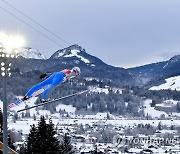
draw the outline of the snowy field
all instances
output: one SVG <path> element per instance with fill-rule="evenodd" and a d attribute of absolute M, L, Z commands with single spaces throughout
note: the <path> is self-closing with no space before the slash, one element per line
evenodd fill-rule
<path fill-rule="evenodd" d="M 109 89 L 108 88 L 110 87 L 106 86 L 104 87 L 106 88 L 102 88 L 90 86 L 89 87 L 90 92 L 101 93 L 109 94 Z M 122 93 L 122 89 L 118 88 L 112 88 L 112 90 L 116 93 L 118 90 L 121 95 Z"/>
<path fill-rule="evenodd" d="M 107 125 L 112 125 L 116 127 L 131 127 L 131 128 L 135 127 L 139 124 L 150 124 L 156 127 L 159 123 L 161 121 L 162 125 L 166 125 L 168 126 L 175 125 L 179 125 L 180 121 L 180 120 L 145 120 L 128 119 L 120 117 L 114 116 L 110 114 L 108 115 L 112 118 L 108 120 L 107 119 L 107 113 L 99 113 L 92 115 L 77 115 L 75 114 L 76 108 L 71 105 L 60 104 L 56 107 L 57 113 L 53 114 L 46 110 L 38 110 L 39 114 L 37 114 L 37 110 L 35 109 L 31 109 L 30 112 L 30 118 L 24 118 L 20 121 L 17 120 L 16 123 L 13 123 L 12 117 L 9 117 L 8 122 L 8 128 L 10 129 L 14 129 L 18 131 L 22 131 L 24 135 L 25 134 L 28 134 L 31 127 L 31 125 L 35 124 L 36 125 L 41 115 L 44 115 L 48 120 L 51 116 L 53 122 L 56 126 L 56 124 L 66 125 L 66 127 L 71 127 L 73 123 L 74 124 L 81 124 L 85 125 L 87 124 L 92 126 L 94 124 L 101 124 L 102 126 Z M 144 102 L 144 110 L 145 114 L 148 114 L 155 118 L 156 117 L 160 117 L 163 113 L 165 116 L 169 116 L 164 112 L 155 110 L 153 106 L 152 108 L 149 104 L 153 101 L 149 99 Z M 62 117 L 58 112 L 60 109 L 65 111 L 69 113 L 70 117 Z M 26 107 L 24 103 L 20 105 L 11 109 L 17 111 Z M 36 98 L 34 98 L 27 102 L 28 106 L 33 106 L 35 101 L 36 101 Z M 33 120 L 33 115 L 35 114 L 37 118 L 36 119 L 38 120 Z M 18 113 L 19 116 L 23 113 Z M 178 102 L 172 102 L 175 104 Z M 1 104 L 2 106 L 2 101 Z"/>
<path fill-rule="evenodd" d="M 85 125 L 86 124 L 93 125 L 95 123 L 99 122 L 103 122 L 105 124 L 110 124 L 116 126 L 132 126 L 140 124 L 150 124 L 154 126 L 157 126 L 160 121 L 161 121 L 162 124 L 169 126 L 171 126 L 171 124 L 175 125 L 179 125 L 180 121 L 180 120 L 172 120 L 174 121 L 170 120 L 130 120 L 126 119 L 120 120 L 121 119 L 117 120 L 119 119 L 112 120 L 108 120 L 102 119 L 103 120 L 95 119 L 79 119 L 75 118 L 73 119 L 65 119 L 53 120 L 53 122 L 58 122 L 69 125 L 69 124 L 78 123 L 76 124 L 81 124 Z"/>
<path fill-rule="evenodd" d="M 168 118 L 169 116 L 166 112 L 162 111 L 159 111 L 154 108 L 156 107 L 151 107 L 152 100 L 148 99 L 149 100 L 145 100 L 144 103 L 144 112 L 146 116 L 147 114 L 151 116 L 153 118 L 160 118 L 162 114 L 163 116 L 164 114 L 165 118 Z M 177 105 L 178 101 L 172 100 L 168 100 L 164 101 L 164 102 L 160 104 L 156 104 L 156 106 L 163 107 L 172 107 L 176 105 Z M 173 118 L 174 117 L 180 117 L 180 113 L 175 112 L 171 112 L 170 116 Z"/>
<path fill-rule="evenodd" d="M 166 125 L 170 127 L 171 125 L 175 125 L 175 126 L 179 125 L 180 121 L 180 120 L 144 120 L 130 120 L 126 119 L 122 120 L 107 120 L 101 119 L 103 120 L 95 119 L 86 119 L 68 118 L 60 118 L 58 119 L 52 119 L 52 120 L 55 125 L 58 123 L 62 125 L 70 126 L 70 128 L 72 124 L 83 124 L 83 125 L 87 124 L 91 126 L 94 124 L 98 123 L 102 123 L 102 125 L 113 125 L 117 127 L 121 127 L 119 126 L 126 127 L 133 127 L 138 125 L 139 124 L 150 124 L 154 126 L 158 126 L 158 125 L 160 121 L 162 125 Z M 23 134 L 28 134 L 31 127 L 30 126 L 34 124 L 36 125 L 39 122 L 32 119 L 24 119 L 24 121 L 16 121 L 16 123 L 10 122 L 8 124 L 8 128 L 10 129 L 14 129 L 18 131 L 22 130 Z"/>
<path fill-rule="evenodd" d="M 60 104 L 56 107 L 56 111 L 63 110 L 72 115 L 74 115 L 76 110 L 76 108 L 71 105 L 68 105 Z"/>
<path fill-rule="evenodd" d="M 149 89 L 152 90 L 167 90 L 167 89 L 180 91 L 180 76 L 173 76 L 175 77 L 171 77 L 164 80 L 167 82 L 158 86 L 154 86 Z"/>
<path fill-rule="evenodd" d="M 155 107 L 151 107 L 152 100 L 149 99 L 145 101 L 144 104 L 144 108 L 145 106 L 144 111 L 145 115 L 147 115 L 147 114 L 151 116 L 153 118 L 157 118 L 155 117 L 159 118 L 160 116 L 164 114 L 166 118 L 167 117 L 168 117 L 167 113 L 162 111 L 155 110 Z"/>

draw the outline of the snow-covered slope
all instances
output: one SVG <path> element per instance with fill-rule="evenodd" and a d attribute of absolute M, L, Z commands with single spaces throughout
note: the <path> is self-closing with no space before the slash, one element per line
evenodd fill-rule
<path fill-rule="evenodd" d="M 158 84 L 160 80 L 164 80 L 170 77 L 180 75 L 180 55 L 176 55 L 168 60 L 155 63 L 153 63 L 146 65 L 141 66 L 132 68 L 129 68 L 128 70 L 137 75 L 139 76 L 137 77 L 143 78 L 141 79 L 146 82 L 143 83 L 147 84 L 149 83 L 150 85 L 154 84 Z"/>
<path fill-rule="evenodd" d="M 180 76 L 176 76 L 169 78 L 165 79 L 166 83 L 162 84 L 158 86 L 154 86 L 149 89 L 152 90 L 167 90 L 167 89 L 180 91 Z"/>
<path fill-rule="evenodd" d="M 82 62 L 83 63 L 93 67 L 97 66 L 95 64 L 95 58 L 96 60 L 98 59 L 92 56 L 87 53 L 86 54 L 85 48 L 84 50 L 81 46 L 74 44 L 76 45 L 73 45 L 69 47 L 59 50 L 53 54 L 50 58 L 51 59 L 60 59 L 67 58 L 66 60 L 68 61 L 69 58 L 70 61 L 74 61 L 74 63 L 78 64 Z"/>
<path fill-rule="evenodd" d="M 144 112 L 146 116 L 147 114 L 151 116 L 153 118 L 157 117 L 158 118 L 162 115 L 164 114 L 166 118 L 168 116 L 165 112 L 161 111 L 155 110 L 155 107 L 151 107 L 151 105 L 150 105 L 152 102 L 152 100 L 148 99 L 144 101 L 144 108 L 145 106 Z"/>
<path fill-rule="evenodd" d="M 90 63 L 90 61 L 82 56 L 78 54 L 81 52 L 78 50 L 74 50 L 76 49 L 72 50 L 68 53 L 70 54 L 66 54 L 65 51 L 65 50 L 61 52 L 59 52 L 59 56 L 68 57 L 77 57 L 77 58 L 85 63 Z"/>
<path fill-rule="evenodd" d="M 108 94 L 109 92 L 108 88 L 101 88 L 97 87 L 93 88 L 94 87 L 89 87 L 91 92 L 99 93 L 103 93 Z"/>
<path fill-rule="evenodd" d="M 56 111 L 63 110 L 67 112 L 67 113 L 71 115 L 75 114 L 76 108 L 71 105 L 60 104 L 56 107 Z"/>
<path fill-rule="evenodd" d="M 0 109 L 4 108 L 3 107 L 3 103 L 0 99 Z"/>
<path fill-rule="evenodd" d="M 38 51 L 38 50 L 30 48 L 21 48 L 19 53 L 18 54 L 19 57 L 22 57 L 28 59 L 45 59 L 47 58 Z"/>
<path fill-rule="evenodd" d="M 51 58 L 56 59 L 58 59 L 62 57 L 67 57 L 65 58 L 71 57 L 75 57 L 84 62 L 85 63 L 90 63 L 90 60 L 82 56 L 83 53 L 86 53 L 84 49 L 81 47 L 77 45 L 73 45 L 69 47 L 61 50 L 59 50 L 54 54 L 53 54 Z"/>

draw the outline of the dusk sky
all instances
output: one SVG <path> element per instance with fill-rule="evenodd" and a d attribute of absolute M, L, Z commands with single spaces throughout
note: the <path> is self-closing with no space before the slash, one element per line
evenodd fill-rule
<path fill-rule="evenodd" d="M 61 49 L 73 44 L 77 44 L 83 47 L 88 53 L 101 59 L 106 63 L 115 66 L 126 67 L 132 67 L 169 59 L 170 58 L 175 55 L 180 54 L 180 0 L 96 0 L 32 0 L 28 1 L 22 0 L 0 0 L 0 31 L 4 31 L 8 34 L 20 34 L 26 39 L 26 46 L 37 49 L 48 58 L 52 54 L 59 49 Z M 41 25 L 39 26 L 21 14 L 21 12 Z M 66 41 L 67 43 L 57 38 L 52 33 L 54 33 L 60 38 Z M 50 33 L 41 27 L 42 26 L 47 29 L 52 32 Z"/>

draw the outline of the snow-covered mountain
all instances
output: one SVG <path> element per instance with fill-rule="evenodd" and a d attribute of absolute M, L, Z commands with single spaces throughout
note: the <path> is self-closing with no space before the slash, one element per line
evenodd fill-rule
<path fill-rule="evenodd" d="M 23 47 L 25 48 L 21 48 L 18 54 L 18 57 L 22 57 L 26 59 L 45 59 L 47 58 L 38 51 L 38 50 L 27 47 Z"/>
<path fill-rule="evenodd" d="M 165 79 L 176 76 L 180 75 L 180 55 L 177 55 L 173 57 L 166 61 L 163 61 L 146 65 L 141 66 L 128 69 L 130 71 L 135 74 L 139 77 L 144 79 L 145 80 L 147 85 L 150 85 L 151 88 L 154 85 L 159 85 L 166 81 L 165 80 Z"/>
<path fill-rule="evenodd" d="M 110 80 L 116 83 L 117 84 L 125 85 L 130 84 L 137 85 L 138 83 L 138 81 L 135 75 L 132 75 L 129 71 L 125 69 L 120 67 L 116 67 L 109 65 L 105 63 L 100 59 L 96 57 L 91 55 L 85 51 L 82 47 L 76 44 L 63 49 L 57 51 L 47 60 L 52 63 L 54 63 L 54 65 L 51 69 L 52 71 L 56 69 L 57 67 L 59 68 L 60 66 L 70 68 L 74 66 L 78 66 L 79 67 L 83 70 L 81 74 L 87 77 L 100 78 L 104 80 Z"/>
<path fill-rule="evenodd" d="M 151 90 L 167 90 L 167 89 L 171 90 L 175 90 L 180 91 L 180 76 L 175 76 L 173 77 L 172 77 L 165 79 L 165 83 L 162 84 L 158 86 L 154 86 L 149 89 Z"/>
<path fill-rule="evenodd" d="M 21 72 L 28 72 L 34 70 L 39 70 L 43 72 L 53 72 L 58 71 L 62 69 L 69 68 L 76 66 L 80 67 L 83 71 L 82 76 L 87 77 L 91 77 L 106 80 L 110 80 L 116 83 L 123 85 L 144 86 L 144 85 L 150 88 L 155 85 L 159 85 L 165 82 L 165 79 L 175 76 L 180 75 L 180 55 L 175 56 L 166 61 L 159 62 L 137 67 L 126 69 L 118 67 L 111 66 L 105 63 L 100 59 L 87 53 L 85 49 L 80 46 L 76 44 L 63 49 L 61 49 L 52 54 L 52 55 L 49 59 L 45 59 L 45 56 L 40 53 L 36 50 L 31 48 L 23 48 L 18 56 L 25 57 L 15 61 L 14 69 L 19 68 Z"/>
<path fill-rule="evenodd" d="M 61 59 L 70 60 L 77 64 L 82 63 L 83 63 L 92 67 L 95 67 L 97 62 L 98 61 L 102 63 L 104 63 L 101 60 L 93 56 L 88 54 L 82 47 L 76 44 L 74 45 L 73 45 L 69 47 L 56 51 L 50 58 L 51 60 L 54 59 Z"/>
<path fill-rule="evenodd" d="M 82 52 L 86 53 L 85 48 L 84 50 L 81 46 L 75 45 L 74 45 L 70 46 L 70 47 L 59 50 L 52 55 L 51 58 L 55 59 L 59 59 L 61 57 L 72 57 L 74 56 L 80 59 L 86 63 L 89 63 L 90 61 L 82 56 L 81 57 L 81 53 L 84 53 Z"/>

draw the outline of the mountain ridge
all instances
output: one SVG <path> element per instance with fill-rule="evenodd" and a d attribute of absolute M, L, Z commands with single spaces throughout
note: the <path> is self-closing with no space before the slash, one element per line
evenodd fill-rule
<path fill-rule="evenodd" d="M 46 56 L 42 54 L 37 50 L 29 47 L 24 47 L 20 48 L 18 53 L 17 54 L 18 57 L 21 57 L 27 59 L 46 59 Z"/>
<path fill-rule="evenodd" d="M 141 82 L 136 78 L 136 75 L 134 75 L 129 71 L 125 69 L 120 67 L 116 67 L 109 65 L 105 63 L 100 59 L 87 53 L 81 46 L 76 45 L 72 45 L 72 46 L 59 50 L 54 53 L 53 53 L 51 57 L 47 59 L 31 59 L 20 57 L 17 59 L 12 60 L 12 69 L 14 70 L 18 70 L 22 73 L 24 73 L 36 71 L 44 73 L 49 72 L 56 72 L 66 68 L 70 69 L 75 66 L 77 66 L 81 68 L 82 72 L 81 76 L 84 77 L 89 77 L 98 78 L 102 80 L 110 81 L 120 85 L 137 85 Z"/>
<path fill-rule="evenodd" d="M 36 50 L 34 52 L 38 54 L 33 56 L 36 58 L 31 58 L 21 56 L 16 60 L 14 60 L 15 66 L 12 67 L 15 69 L 19 68 L 21 72 L 39 71 L 43 73 L 46 72 L 55 72 L 65 68 L 71 68 L 74 66 L 78 66 L 83 70 L 82 77 L 88 77 L 99 78 L 103 80 L 108 80 L 116 83 L 122 85 L 141 86 L 147 86 L 147 87 L 159 84 L 165 82 L 165 79 L 171 77 L 175 76 L 180 75 L 180 69 L 179 71 L 180 63 L 180 56 L 178 55 L 175 56 L 166 61 L 159 62 L 126 69 L 125 68 L 112 66 L 107 64 L 100 59 L 94 56 L 87 53 L 85 49 L 78 45 L 74 44 L 66 48 L 58 50 L 51 55 L 50 58 L 46 59 L 40 55 L 43 55 Z M 27 48 L 28 51 L 34 50 L 30 48 Z M 37 58 L 37 55 L 41 56 Z"/>
<path fill-rule="evenodd" d="M 149 64 L 136 67 L 131 68 L 127 69 L 132 72 L 138 76 L 139 77 L 143 79 L 143 78 L 149 81 L 145 84 L 148 86 L 157 85 L 161 83 L 165 82 L 165 79 L 175 76 L 176 76 L 180 75 L 180 55 L 175 55 L 177 56 L 174 56 L 168 60 L 154 63 Z"/>

